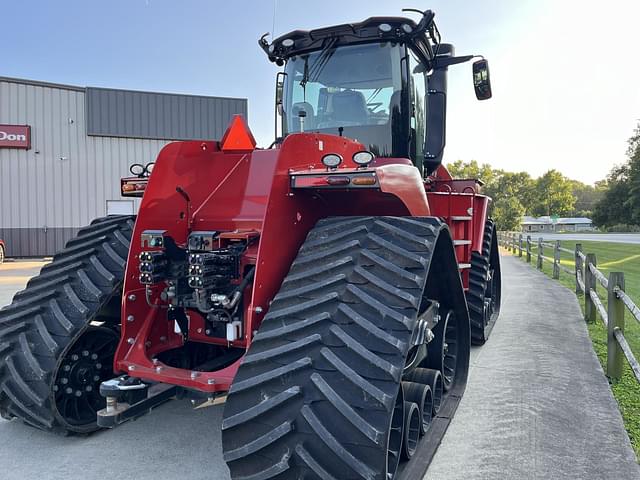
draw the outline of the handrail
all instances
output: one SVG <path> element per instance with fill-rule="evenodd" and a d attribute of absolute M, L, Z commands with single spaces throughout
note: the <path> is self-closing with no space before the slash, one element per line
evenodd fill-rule
<path fill-rule="evenodd" d="M 604 288 L 608 288 L 608 281 L 606 277 L 592 264 L 589 264 L 589 268 L 592 274 L 597 278 L 600 283 Z"/>
<path fill-rule="evenodd" d="M 613 333 L 633 371 L 635 377 L 640 383 L 640 365 L 633 354 L 629 345 L 624 336 L 623 332 L 618 327 L 614 327 Z"/>
<path fill-rule="evenodd" d="M 626 293 L 617 286 L 613 289 L 617 296 L 625 305 L 628 308 L 634 319 L 640 323 L 640 309 Z"/>
<path fill-rule="evenodd" d="M 542 270 L 545 261 L 553 264 L 553 278 L 558 279 L 561 271 L 571 275 L 575 278 L 576 288 L 576 294 L 584 294 L 585 302 L 585 320 L 595 322 L 596 314 L 600 316 L 608 331 L 607 354 L 607 376 L 613 379 L 620 379 L 622 375 L 622 357 L 626 358 L 637 381 L 640 382 L 640 365 L 629 345 L 624 335 L 624 315 L 625 309 L 629 311 L 634 320 L 640 323 L 640 309 L 624 290 L 624 274 L 620 272 L 609 272 L 609 279 L 598 269 L 595 254 L 585 254 L 582 250 L 582 244 L 575 244 L 575 251 L 560 246 L 560 240 L 554 243 L 544 242 L 540 236 L 535 243 L 531 241 L 531 235 L 526 235 L 526 262 L 531 264 L 532 250 L 536 249 L 537 268 Z M 498 232 L 498 239 L 500 245 L 515 252 L 515 232 Z M 574 266 L 573 270 L 561 264 L 560 257 L 560 251 L 574 256 Z M 603 303 L 602 299 L 598 296 L 597 288 L 598 284 L 607 290 L 608 297 L 607 308 Z M 522 234 L 518 234 L 518 246 L 522 257 Z M 553 249 L 553 257 L 544 254 L 544 247 Z"/>
<path fill-rule="evenodd" d="M 598 296 L 596 291 L 592 289 L 589 290 L 589 295 L 602 319 L 605 326 L 608 326 L 608 315 L 606 310 L 602 302 Z"/>

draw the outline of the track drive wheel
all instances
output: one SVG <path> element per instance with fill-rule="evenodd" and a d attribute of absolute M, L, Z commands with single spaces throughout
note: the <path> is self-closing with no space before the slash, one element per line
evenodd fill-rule
<path fill-rule="evenodd" d="M 463 291 L 448 227 L 436 218 L 372 217 L 339 217 L 321 220 L 309 233 L 241 365 L 227 398 L 222 428 L 224 457 L 234 480 L 299 479 L 343 480 L 358 479 L 385 480 L 401 478 L 403 469 L 421 456 L 417 453 L 410 462 L 398 463 L 404 434 L 405 404 L 401 384 L 422 306 L 434 299 L 446 311 L 454 310 L 457 319 L 458 359 L 451 382 L 457 383 L 456 398 L 462 395 L 468 367 L 469 326 Z M 427 356 L 442 355 L 442 348 L 432 352 L 432 344 L 427 344 Z M 420 448 L 420 443 L 411 446 L 411 452 Z"/>
<path fill-rule="evenodd" d="M 0 413 L 5 418 L 17 417 L 37 428 L 63 433 L 70 432 L 87 433 L 97 429 L 96 411 L 104 406 L 99 390 L 100 382 L 112 376 L 113 357 L 119 336 L 121 290 L 134 220 L 132 216 L 109 216 L 92 221 L 91 225 L 80 230 L 39 274 L 30 280 L 24 290 L 16 294 L 11 304 L 0 310 Z"/>
<path fill-rule="evenodd" d="M 472 252 L 471 267 L 469 275 L 469 288 L 466 294 L 471 325 L 471 337 L 473 345 L 483 345 L 488 339 L 492 329 L 499 315 L 501 300 L 501 280 L 500 263 L 495 223 L 489 218 L 486 222 L 483 240 L 482 252 Z"/>

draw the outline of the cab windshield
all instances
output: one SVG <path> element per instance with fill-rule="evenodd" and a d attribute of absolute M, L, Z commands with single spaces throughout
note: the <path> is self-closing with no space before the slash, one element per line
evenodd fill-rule
<path fill-rule="evenodd" d="M 284 101 L 283 134 L 308 131 L 342 135 L 358 140 L 376 154 L 383 156 L 400 156 L 407 153 L 401 150 L 405 130 L 403 122 L 401 94 L 402 90 L 402 59 L 404 50 L 400 45 L 387 42 L 330 48 L 290 58 L 285 68 L 286 78 Z"/>

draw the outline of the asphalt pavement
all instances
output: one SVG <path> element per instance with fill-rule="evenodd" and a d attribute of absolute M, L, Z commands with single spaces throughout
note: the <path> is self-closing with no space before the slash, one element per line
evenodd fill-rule
<path fill-rule="evenodd" d="M 504 257 L 503 262 L 504 290 L 503 311 L 490 340 L 484 347 L 472 349 L 470 380 L 467 391 L 427 474 L 429 480 L 480 479 L 640 479 L 640 472 L 614 400 L 593 350 L 574 294 L 514 258 Z M 222 459 L 220 427 L 223 406 L 194 410 L 187 401 L 171 401 L 138 420 L 87 437 L 73 436 L 64 437 L 39 431 L 16 421 L 0 421 L 0 479 L 5 480 L 45 479 L 50 480 L 95 480 L 109 478 L 131 478 L 137 480 L 228 480 L 228 471 Z M 22 288 L 28 276 L 36 273 L 42 264 L 23 268 L 9 268 L 0 265 L 0 306 L 9 302 L 13 291 Z"/>

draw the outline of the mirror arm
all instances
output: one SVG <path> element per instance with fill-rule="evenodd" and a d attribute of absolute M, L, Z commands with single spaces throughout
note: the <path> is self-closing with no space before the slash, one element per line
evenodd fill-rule
<path fill-rule="evenodd" d="M 485 58 L 481 55 L 464 55 L 466 56 L 450 57 L 437 57 L 432 61 L 432 65 L 434 69 L 446 68 L 450 66 L 467 62 L 475 58 Z"/>

